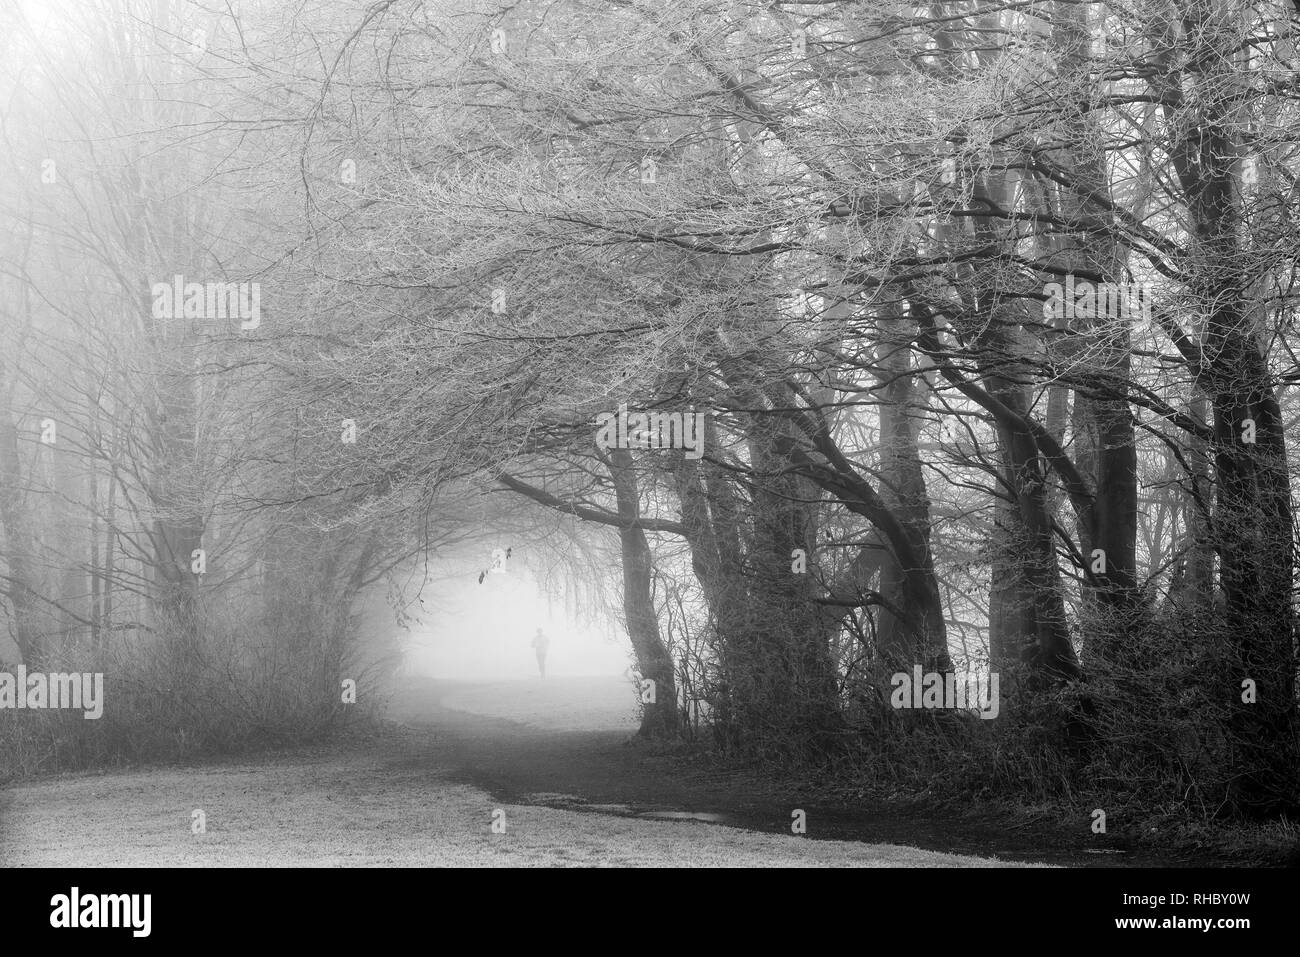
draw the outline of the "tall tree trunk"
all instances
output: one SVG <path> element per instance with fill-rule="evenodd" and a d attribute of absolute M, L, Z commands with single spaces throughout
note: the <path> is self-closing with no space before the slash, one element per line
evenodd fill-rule
<path fill-rule="evenodd" d="M 1055 532 L 1046 485 L 1046 473 L 1033 435 L 1000 421 L 998 431 L 1006 478 L 1016 501 L 1015 522 L 1009 530 L 1011 543 L 1021 549 L 1003 559 L 1009 562 L 998 584 L 1003 591 L 1003 625 L 1014 623 L 1027 629 L 1016 638 L 1004 636 L 1002 645 L 1019 644 L 1020 658 L 1040 672 L 1060 678 L 1073 678 L 1079 674 L 1076 655 L 1070 640 L 1055 547 Z M 992 396 L 1021 417 L 1031 414 L 1025 388 L 985 366 L 982 371 L 986 387 Z"/>
<path fill-rule="evenodd" d="M 23 663 L 33 667 L 40 661 L 44 650 L 40 636 L 34 560 L 34 537 L 28 521 L 28 507 L 23 494 L 23 475 L 15 428 L 8 404 L 8 389 L 6 383 L 0 380 L 0 455 L 0 519 L 3 523 L 6 571 L 3 590 L 9 601 L 13 624 L 13 637 Z"/>
<path fill-rule="evenodd" d="M 150 424 L 154 435 L 153 487 L 152 496 L 157 512 L 152 532 L 155 585 L 155 609 L 171 635 L 174 649 L 188 662 L 192 645 L 199 640 L 198 598 L 202 576 L 194 571 L 195 552 L 202 547 L 203 525 L 201 491 L 196 485 L 197 384 L 193 375 L 194 357 L 188 331 L 175 324 L 177 331 L 170 333 L 175 351 L 172 366 L 161 373 L 155 414 Z"/>
<path fill-rule="evenodd" d="M 1211 470 L 1207 444 L 1196 436 L 1191 436 L 1184 457 L 1189 465 L 1185 486 L 1178 497 L 1177 515 L 1181 516 L 1182 533 L 1174 545 L 1183 552 L 1175 562 L 1169 590 L 1171 604 L 1176 613 L 1202 620 L 1214 605 L 1215 590 L 1213 538 L 1209 513 L 1211 506 Z M 1198 421 L 1208 421 L 1210 412 L 1209 402 L 1199 389 L 1195 389 L 1188 411 Z"/>
<path fill-rule="evenodd" d="M 822 738 L 837 726 L 838 690 L 823 622 L 824 611 L 814 600 L 812 575 L 793 571 L 792 564 L 797 549 L 807 557 L 815 554 L 816 543 L 810 540 L 809 515 L 816 501 L 800 476 L 790 470 L 788 459 L 778 451 L 777 434 L 789 432 L 789 424 L 780 418 L 747 417 L 747 441 L 753 473 L 752 486 L 753 545 L 748 562 L 754 638 L 753 659 L 747 663 L 750 683 L 752 720 L 762 721 L 776 738 L 822 747 Z"/>
<path fill-rule="evenodd" d="M 930 504 L 919 454 L 914 423 L 915 385 L 910 346 L 914 336 L 913 324 L 896 309 L 882 319 L 881 339 L 877 347 L 878 392 L 882 400 L 878 406 L 880 433 L 882 498 L 898 518 L 918 552 L 933 569 L 933 560 L 930 551 Z M 879 591 L 888 603 L 880 610 L 877 653 L 884 671 L 909 670 L 915 664 L 923 664 L 927 670 L 947 670 L 951 667 L 946 644 L 938 646 L 932 633 L 919 637 L 891 610 L 908 605 L 906 571 L 892 554 L 881 567 Z"/>
<path fill-rule="evenodd" d="M 644 530 L 633 522 L 640 517 L 640 504 L 632 453 L 625 449 L 611 449 L 609 453 L 609 470 L 615 491 L 619 518 L 631 523 L 619 528 L 623 575 L 623 603 L 626 627 L 642 679 L 654 682 L 642 694 L 642 718 L 638 734 L 645 737 L 669 737 L 677 734 L 679 723 L 677 695 L 673 662 L 661 638 L 651 590 L 653 568 L 651 551 Z"/>
<path fill-rule="evenodd" d="M 1131 318 L 1122 307 L 1118 316 L 1079 317 L 1070 322 L 1073 364 L 1077 375 L 1094 388 L 1077 396 L 1074 411 L 1076 458 L 1080 471 L 1092 478 L 1094 501 L 1087 528 L 1081 530 L 1080 539 L 1091 543 L 1086 559 L 1090 595 L 1113 611 L 1124 614 L 1124 619 L 1113 623 L 1125 634 L 1133 626 L 1136 611 L 1137 461 L 1135 420 L 1124 392 L 1131 377 Z M 1057 218 L 1088 241 L 1066 245 L 1073 236 L 1066 232 L 1047 245 L 1054 263 L 1091 281 L 1116 282 L 1125 281 L 1123 256 L 1112 238 L 1116 232 L 1115 216 L 1092 199 L 1108 196 L 1108 176 L 1102 151 L 1072 148 L 1044 154 L 1070 176 L 1071 184 L 1055 189 Z M 1062 73 L 1085 70 L 1090 35 L 1087 8 L 1055 3 L 1053 42 Z M 1105 135 L 1091 114 L 1062 118 L 1060 140 L 1070 144 L 1104 142 Z M 1093 551 L 1099 551 L 1104 561 L 1094 560 Z"/>
<path fill-rule="evenodd" d="M 1215 536 L 1226 619 L 1223 693 L 1230 709 L 1229 779 L 1231 804 L 1240 813 L 1263 816 L 1296 807 L 1300 792 L 1295 693 L 1295 624 L 1293 604 L 1294 542 L 1286 443 L 1276 384 L 1245 303 L 1252 291 L 1240 238 L 1243 232 L 1235 174 L 1235 158 L 1242 153 L 1236 135 L 1236 85 L 1197 79 L 1198 98 L 1185 97 L 1177 70 L 1156 82 L 1168 125 L 1181 133 L 1170 147 L 1171 159 L 1186 198 L 1197 269 L 1189 286 L 1206 315 L 1205 334 L 1193 358 L 1214 414 Z M 1206 31 L 1205 40 L 1216 46 L 1214 63 L 1233 65 L 1237 49 L 1232 33 L 1219 22 L 1221 12 L 1205 0 L 1188 0 L 1185 11 L 1185 28 Z M 1249 701 L 1241 686 L 1248 681 L 1255 685 L 1254 701 Z"/>
<path fill-rule="evenodd" d="M 695 574 L 707 604 L 716 640 L 718 679 L 709 683 L 707 696 L 711 709 L 710 719 L 715 739 L 724 750 L 742 745 L 743 730 L 735 712 L 737 702 L 732 687 L 732 676 L 739 674 L 747 652 L 746 644 L 749 637 L 749 593 L 741 569 L 739 533 L 735 526 L 725 527 L 711 515 L 710 495 L 700 474 L 702 466 L 683 456 L 678 461 L 674 475 L 682 511 L 682 520 Z M 714 485 L 727 481 L 725 476 L 713 475 Z M 726 507 L 719 505 L 716 510 L 724 513 Z M 711 471 L 717 471 L 715 466 L 703 466 Z"/>

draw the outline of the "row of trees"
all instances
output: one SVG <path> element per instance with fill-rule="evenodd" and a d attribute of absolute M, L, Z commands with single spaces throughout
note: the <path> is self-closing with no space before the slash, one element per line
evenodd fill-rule
<path fill-rule="evenodd" d="M 352 510 L 363 492 L 320 498 L 307 485 L 316 468 L 305 413 L 285 400 L 297 353 L 320 350 L 285 336 L 275 354 L 258 342 L 283 308 L 272 283 L 258 286 L 267 323 L 186 313 L 181 300 L 160 311 L 157 284 L 255 282 L 277 234 L 256 214 L 277 183 L 246 178 L 243 124 L 227 123 L 212 90 L 244 102 L 238 86 L 206 66 L 208 30 L 181 4 L 105 3 L 7 6 L 0 17 L 4 142 L 0 197 L 0 533 L 6 638 L 0 638 L 0 660 L 50 670 L 77 667 L 110 673 L 106 720 L 83 724 L 80 715 L 12 715 L 4 729 L 4 772 L 153 751 L 169 753 L 295 730 L 317 731 L 342 714 L 341 679 L 362 677 L 352 653 L 354 600 L 418 548 L 397 508 L 358 524 Z"/>
<path fill-rule="evenodd" d="M 186 556 L 217 534 L 230 575 L 255 559 L 341 597 L 416 550 L 467 534 L 475 498 L 510 493 L 545 523 L 566 514 L 592 542 L 617 539 L 626 627 L 642 676 L 656 683 L 642 731 L 674 735 L 682 712 L 703 704 L 725 745 L 804 759 L 869 749 L 912 719 L 887 705 L 893 672 L 985 667 L 1002 675 L 1000 734 L 1062 756 L 1078 777 L 1137 775 L 1162 795 L 1194 793 L 1206 808 L 1265 814 L 1294 805 L 1296 768 L 1293 478 L 1296 140 L 1295 13 L 1282 3 L 1157 0 L 1131 5 L 827 2 L 817 4 L 564 0 L 508 6 L 387 0 L 367 7 L 247 5 L 239 12 L 100 13 L 101 82 L 85 84 L 86 61 L 10 78 L 34 117 L 60 102 L 77 123 L 55 147 L 21 127 L 6 253 L 5 326 L 39 331 L 6 367 L 12 428 L 4 475 L 7 598 L 16 633 L 77 590 L 41 577 L 43 564 L 90 580 L 91 623 L 119 616 L 128 575 L 193 619 Z M 172 275 L 262 283 L 262 325 L 218 334 L 147 322 L 140 296 Z M 618 407 L 704 415 L 704 450 L 597 448 L 595 422 Z M 31 436 L 36 414 L 61 392 L 74 494 Z M 75 506 L 63 544 L 33 539 L 33 516 Z M 44 155 L 77 172 L 54 189 L 39 181 Z M 37 375 L 70 358 L 85 371 L 54 385 Z"/>

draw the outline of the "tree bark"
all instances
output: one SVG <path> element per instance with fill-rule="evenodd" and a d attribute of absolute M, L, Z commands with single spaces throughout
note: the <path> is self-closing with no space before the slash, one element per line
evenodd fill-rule
<path fill-rule="evenodd" d="M 654 682 L 642 695 L 643 712 L 638 735 L 644 737 L 671 737 L 677 734 L 679 725 L 678 704 L 673 662 L 661 638 L 651 590 L 653 568 L 651 551 L 644 531 L 636 521 L 639 517 L 640 505 L 632 453 L 625 449 L 610 449 L 608 467 L 615 492 L 619 517 L 629 523 L 618 529 L 621 547 L 623 578 L 623 604 L 626 626 L 642 679 Z"/>

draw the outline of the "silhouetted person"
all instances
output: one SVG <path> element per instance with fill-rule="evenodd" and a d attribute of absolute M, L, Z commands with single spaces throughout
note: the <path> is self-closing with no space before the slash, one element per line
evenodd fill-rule
<path fill-rule="evenodd" d="M 538 628 L 531 644 L 535 651 L 540 675 L 543 679 L 545 676 L 545 662 L 549 644 L 549 639 L 544 633 L 542 629 Z"/>

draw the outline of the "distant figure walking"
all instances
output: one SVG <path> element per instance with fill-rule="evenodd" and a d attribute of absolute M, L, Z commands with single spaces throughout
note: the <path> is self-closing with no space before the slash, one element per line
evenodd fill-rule
<path fill-rule="evenodd" d="M 547 653 L 549 646 L 549 639 L 544 633 L 542 629 L 538 628 L 531 644 L 535 651 L 540 676 L 545 679 L 545 665 Z"/>

